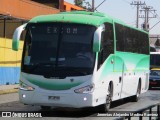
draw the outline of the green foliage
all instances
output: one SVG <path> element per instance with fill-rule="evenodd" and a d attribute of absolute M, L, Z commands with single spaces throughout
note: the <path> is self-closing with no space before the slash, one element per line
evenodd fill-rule
<path fill-rule="evenodd" d="M 74 0 L 75 5 L 81 7 L 83 7 L 83 0 Z"/>

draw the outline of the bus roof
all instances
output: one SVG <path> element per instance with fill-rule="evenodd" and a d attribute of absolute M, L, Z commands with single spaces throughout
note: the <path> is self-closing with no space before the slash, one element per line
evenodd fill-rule
<path fill-rule="evenodd" d="M 103 13 L 95 12 L 79 11 L 73 11 L 69 12 L 61 12 L 57 14 L 45 15 L 43 15 L 35 17 L 28 22 L 30 23 L 34 23 L 51 22 L 62 22 L 67 23 L 65 22 L 70 23 L 79 23 L 84 24 L 93 25 L 97 27 L 102 24 L 106 22 L 113 23 L 113 21 L 119 24 L 135 29 L 139 31 L 147 33 L 147 32 L 144 31 L 128 25 L 126 24 L 122 21 L 118 19 L 112 17 Z"/>
<path fill-rule="evenodd" d="M 112 23 L 112 21 L 111 17 L 104 16 L 104 14 L 100 13 L 87 12 L 81 11 L 75 11 L 73 12 L 62 12 L 58 14 L 45 15 L 39 16 L 36 17 L 30 20 L 29 22 L 33 23 L 46 22 L 61 22 L 74 23 L 78 23 L 91 25 L 98 26 L 105 22 L 109 22 Z"/>

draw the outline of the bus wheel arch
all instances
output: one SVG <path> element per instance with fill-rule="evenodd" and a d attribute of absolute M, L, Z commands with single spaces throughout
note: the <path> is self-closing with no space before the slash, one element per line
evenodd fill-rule
<path fill-rule="evenodd" d="M 111 105 L 113 94 L 113 82 L 111 81 L 110 80 L 107 91 L 108 95 L 107 93 L 105 100 L 106 99 L 105 103 L 99 106 L 99 108 L 100 112 L 105 113 L 109 111 Z"/>

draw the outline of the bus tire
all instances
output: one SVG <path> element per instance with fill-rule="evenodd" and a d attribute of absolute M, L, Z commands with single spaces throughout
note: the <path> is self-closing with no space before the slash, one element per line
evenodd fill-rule
<path fill-rule="evenodd" d="M 132 101 L 134 102 L 138 102 L 140 93 L 141 93 L 141 82 L 139 81 L 136 94 L 137 95 L 133 96 Z"/>
<path fill-rule="evenodd" d="M 110 108 L 112 100 L 113 92 L 113 87 L 112 83 L 110 83 L 108 89 L 108 93 L 110 93 L 106 96 L 106 100 L 105 104 L 100 105 L 99 108 L 99 112 L 104 113 L 108 112 Z"/>

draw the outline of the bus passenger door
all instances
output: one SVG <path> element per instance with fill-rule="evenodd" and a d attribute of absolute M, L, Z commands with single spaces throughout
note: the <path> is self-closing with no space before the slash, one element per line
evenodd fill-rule
<path fill-rule="evenodd" d="M 114 91 L 115 89 L 114 94 L 115 92 L 114 96 L 114 100 L 117 100 L 121 98 L 122 90 L 123 86 L 124 72 L 124 63 L 119 54 L 120 53 L 116 53 L 115 55 L 114 66 L 114 77 L 113 75 L 115 84 L 115 88 Z"/>

